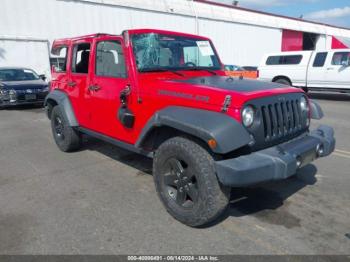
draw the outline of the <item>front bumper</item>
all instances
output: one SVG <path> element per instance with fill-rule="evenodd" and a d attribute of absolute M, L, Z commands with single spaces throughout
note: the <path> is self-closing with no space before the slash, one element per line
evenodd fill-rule
<path fill-rule="evenodd" d="M 0 107 L 7 107 L 23 105 L 29 105 L 44 104 L 44 100 L 35 100 L 31 101 L 15 101 L 13 102 L 5 101 L 1 102 L 0 100 Z"/>
<path fill-rule="evenodd" d="M 324 157 L 329 155 L 335 150 L 335 141 L 333 128 L 321 124 L 319 128 L 306 135 L 301 136 L 289 142 L 266 149 L 232 159 L 224 160 L 216 162 L 216 168 L 218 179 L 223 185 L 232 187 L 247 186 L 268 181 L 285 179 L 295 174 L 300 167 L 304 166 L 319 157 Z"/>
<path fill-rule="evenodd" d="M 33 93 L 35 94 L 35 98 L 33 99 L 26 99 L 25 94 L 19 93 L 20 94 L 16 94 L 16 96 L 10 99 L 8 98 L 4 99 L 0 99 L 0 107 L 6 107 L 31 104 L 44 104 L 45 98 L 47 96 L 48 92 L 36 92 L 38 93 Z"/>

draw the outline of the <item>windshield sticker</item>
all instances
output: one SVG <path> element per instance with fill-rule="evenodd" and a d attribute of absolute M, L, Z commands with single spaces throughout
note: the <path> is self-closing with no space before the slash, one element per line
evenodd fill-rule
<path fill-rule="evenodd" d="M 209 42 L 210 41 L 196 41 L 198 47 L 200 51 L 203 56 L 210 56 L 214 55 L 213 49 L 212 48 Z"/>

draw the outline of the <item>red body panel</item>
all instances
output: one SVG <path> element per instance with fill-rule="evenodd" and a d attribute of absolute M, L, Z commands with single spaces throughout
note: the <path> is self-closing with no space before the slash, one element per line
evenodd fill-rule
<path fill-rule="evenodd" d="M 303 50 L 303 32 L 288 30 L 283 30 L 282 35 L 282 52 L 289 51 L 299 51 Z"/>
<path fill-rule="evenodd" d="M 85 36 L 72 39 L 66 39 L 55 41 L 53 47 L 64 45 L 69 46 L 67 73 L 57 73 L 52 70 L 52 89 L 59 89 L 67 93 L 70 99 L 79 124 L 84 127 L 125 142 L 132 144 L 136 142 L 142 130 L 151 117 L 158 111 L 169 106 L 181 106 L 220 112 L 226 96 L 232 95 L 232 104 L 226 113 L 241 122 L 241 108 L 243 104 L 252 99 L 294 92 L 302 92 L 298 89 L 287 87 L 262 91 L 244 92 L 237 92 L 211 87 L 178 82 L 173 80 L 185 80 L 197 76 L 212 76 L 212 73 L 205 71 L 179 71 L 183 76 L 169 72 L 151 73 L 140 73 L 137 69 L 132 47 L 129 38 L 133 34 L 147 33 L 152 32 L 191 37 L 211 41 L 207 38 L 179 33 L 157 30 L 141 29 L 143 30 L 131 30 L 122 37 L 103 34 Z M 127 66 L 127 79 L 95 76 L 96 42 L 104 40 L 117 40 L 122 42 Z M 79 42 L 88 42 L 92 44 L 89 66 L 89 73 L 85 75 L 70 73 L 71 67 L 72 45 Z M 122 125 L 117 116 L 120 105 L 120 93 L 126 86 L 130 86 L 131 92 L 126 105 L 135 114 L 135 125 L 131 128 L 127 128 Z M 92 85 L 101 87 L 98 91 L 90 91 L 88 87 Z M 185 96 L 170 96 L 171 92 L 185 94 Z M 216 74 L 225 76 L 224 70 L 218 70 Z M 67 86 L 69 82 L 77 83 L 74 87 Z M 191 97 L 196 99 L 187 99 Z"/>
<path fill-rule="evenodd" d="M 340 41 L 340 40 L 333 36 L 332 39 L 332 49 L 345 49 L 350 47 L 346 45 Z"/>

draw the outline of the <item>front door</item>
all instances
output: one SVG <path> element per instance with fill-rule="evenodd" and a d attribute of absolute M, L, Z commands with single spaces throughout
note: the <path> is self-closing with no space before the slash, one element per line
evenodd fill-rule
<path fill-rule="evenodd" d="M 331 58 L 331 60 L 327 69 L 326 78 L 327 84 L 326 82 L 326 87 L 331 88 L 346 89 L 350 89 L 350 68 L 349 64 L 350 56 L 350 52 L 346 51 L 335 51 Z"/>
<path fill-rule="evenodd" d="M 326 81 L 326 74 L 327 70 L 326 61 L 328 56 L 331 56 L 326 52 L 314 52 L 312 56 L 308 71 L 307 82 L 307 86 L 310 87 L 325 87 Z"/>
<path fill-rule="evenodd" d="M 91 70 L 89 80 L 87 87 L 86 95 L 89 102 L 90 122 L 90 129 L 99 133 L 130 143 L 134 140 L 134 128 L 128 128 L 123 125 L 119 119 L 118 114 L 121 107 L 121 103 L 120 96 L 121 92 L 128 88 L 132 90 L 132 87 L 128 77 L 127 64 L 125 57 L 125 50 L 122 38 L 120 37 L 102 36 L 94 40 L 93 59 L 91 66 L 93 70 Z M 128 103 L 132 102 L 129 99 Z M 131 95 L 128 99 L 132 97 Z"/>

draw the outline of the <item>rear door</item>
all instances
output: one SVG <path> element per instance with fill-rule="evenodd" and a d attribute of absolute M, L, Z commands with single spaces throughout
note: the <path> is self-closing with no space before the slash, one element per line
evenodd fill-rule
<path fill-rule="evenodd" d="M 90 113 L 89 118 L 90 126 L 92 130 L 117 139 L 132 143 L 134 139 L 134 128 L 127 128 L 122 125 L 118 117 L 118 112 L 121 106 L 120 97 L 120 93 L 127 88 L 132 88 L 128 77 L 127 66 L 124 43 L 122 37 L 103 36 L 94 39 L 93 58 L 91 65 L 91 72 L 87 90 L 85 95 L 89 105 L 88 109 Z M 127 103 L 132 103 L 129 99 Z"/>
<path fill-rule="evenodd" d="M 89 127 L 89 116 L 86 103 L 84 99 L 84 94 L 86 91 L 89 75 L 89 64 L 91 55 L 90 51 L 92 42 L 91 39 L 86 39 L 84 40 L 80 40 L 73 42 L 71 56 L 70 71 L 71 71 L 66 90 L 69 94 L 70 99 L 74 109 L 74 111 L 80 125 L 84 127 Z"/>
<path fill-rule="evenodd" d="M 327 59 L 328 65 L 327 64 L 326 82 L 326 86 L 324 86 L 330 88 L 345 89 L 350 89 L 350 67 L 348 66 L 350 58 L 350 51 L 334 51 L 330 52 L 331 56 Z"/>
<path fill-rule="evenodd" d="M 307 79 L 307 86 L 310 87 L 323 87 L 326 85 L 326 81 L 327 69 L 326 62 L 329 55 L 328 52 L 316 52 L 311 56 L 311 61 L 309 65 Z"/>

